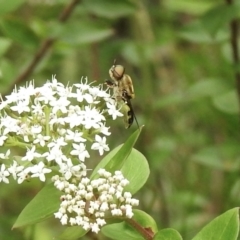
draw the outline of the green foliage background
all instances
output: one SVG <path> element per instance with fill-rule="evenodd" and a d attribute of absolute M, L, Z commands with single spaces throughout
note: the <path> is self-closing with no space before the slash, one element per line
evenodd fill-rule
<path fill-rule="evenodd" d="M 135 147 L 149 160 L 151 172 L 148 182 L 135 196 L 140 199 L 141 204 L 140 209 L 151 215 L 156 220 L 159 229 L 169 227 L 174 228 L 180 232 L 184 239 L 190 239 L 208 222 L 228 209 L 239 206 L 240 198 L 240 184 L 239 171 L 240 163 L 239 130 L 239 108 L 235 76 L 239 68 L 238 62 L 234 62 L 230 38 L 230 21 L 240 18 L 240 2 L 236 0 L 231 6 L 222 0 L 97 0 L 81 0 L 75 7 L 66 22 L 58 22 L 59 16 L 71 1 L 65 0 L 0 0 L 0 93 L 9 94 L 15 84 L 23 84 L 27 81 L 34 79 L 36 85 L 40 86 L 55 73 L 57 79 L 65 84 L 79 82 L 82 76 L 87 76 L 90 81 L 95 80 L 102 84 L 108 77 L 108 71 L 115 60 L 126 68 L 126 73 L 131 76 L 134 84 L 136 97 L 133 103 L 138 122 L 145 125 Z M 35 181 L 18 186 L 15 182 L 8 185 L 1 183 L 0 200 L 0 240 L 27 240 L 52 239 L 60 230 L 60 225 L 56 219 L 32 227 L 10 231 L 17 216 L 42 186 Z M 121 120 L 111 123 L 112 134 L 110 143 L 111 149 L 122 143 L 138 127 L 134 125 L 126 131 Z M 45 39 L 55 39 L 54 43 L 34 69 L 32 73 L 18 80 L 24 70 L 29 66 Z M 81 239 L 97 239 L 92 234 Z"/>

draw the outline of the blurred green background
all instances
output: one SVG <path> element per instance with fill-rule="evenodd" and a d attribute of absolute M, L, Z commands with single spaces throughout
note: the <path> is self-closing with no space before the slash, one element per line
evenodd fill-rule
<path fill-rule="evenodd" d="M 57 79 L 65 84 L 79 82 L 82 76 L 87 76 L 90 82 L 94 80 L 101 84 L 109 77 L 108 72 L 115 58 L 118 64 L 124 65 L 134 84 L 136 97 L 132 102 L 139 124 L 145 126 L 135 147 L 148 158 L 151 171 L 150 178 L 145 186 L 135 197 L 140 199 L 140 208 L 150 214 L 157 222 L 159 229 L 170 227 L 177 229 L 185 239 L 190 239 L 208 222 L 225 211 L 240 204 L 240 182 L 239 109 L 235 78 L 235 73 L 239 68 L 238 63 L 233 61 L 230 37 L 230 21 L 240 18 L 240 1 L 237 0 L 230 6 L 223 0 L 83 0 L 74 5 L 71 13 L 68 8 L 72 1 L 66 0 L 0 0 L 0 93 L 9 94 L 15 84 L 21 85 L 33 78 L 36 86 L 40 86 L 55 74 Z M 13 183 L 7 185 L 0 182 L 0 240 L 50 240 L 61 231 L 59 221 L 54 219 L 23 229 L 11 230 L 12 225 L 23 208 L 41 188 L 40 184 L 34 181 L 20 185 Z M 121 119 L 111 122 L 112 135 L 109 144 L 112 149 L 125 141 L 130 134 L 138 128 L 136 124 L 126 131 Z M 41 59 L 31 73 L 21 77 L 22 73 L 28 68 L 37 53 Z M 46 53 L 40 49 L 45 39 L 55 40 Z M 80 239 L 107 239 L 103 236 L 90 234 Z M 69 13 L 68 20 L 59 19 L 60 14 Z"/>

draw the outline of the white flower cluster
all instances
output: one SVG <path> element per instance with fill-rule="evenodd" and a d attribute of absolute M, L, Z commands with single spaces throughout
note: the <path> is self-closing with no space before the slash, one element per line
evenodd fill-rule
<path fill-rule="evenodd" d="M 78 225 L 87 231 L 91 229 L 94 232 L 98 233 L 101 227 L 106 224 L 105 217 L 109 218 L 114 216 L 132 218 L 133 214 L 132 207 L 139 205 L 139 200 L 132 198 L 131 192 L 124 192 L 124 187 L 130 182 L 126 179 L 125 179 L 120 171 L 116 171 L 113 175 L 102 168 L 98 172 L 100 178 L 92 180 L 86 177 L 80 179 L 80 181 L 73 177 L 70 181 L 58 176 L 53 177 L 54 184 L 57 188 L 65 193 L 61 198 L 62 201 L 59 210 L 55 215 L 56 218 L 59 218 L 62 224 Z"/>
<path fill-rule="evenodd" d="M 84 175 L 85 168 L 84 160 L 90 157 L 89 149 L 97 150 L 101 156 L 105 151 L 109 151 L 105 136 L 110 135 L 109 128 L 105 126 L 106 121 L 106 117 L 110 116 L 114 119 L 122 115 L 116 107 L 115 102 L 102 86 L 94 86 L 85 82 L 66 87 L 53 77 L 52 81 L 47 83 L 41 87 L 35 87 L 32 81 L 25 87 L 20 87 L 20 90 L 15 89 L 10 95 L 6 96 L 6 100 L 1 99 L 0 106 L 0 147 L 6 151 L 0 152 L 0 182 L 9 183 L 9 177 L 11 176 L 20 183 L 27 179 L 37 177 L 42 181 L 46 180 L 45 174 L 52 172 L 52 167 L 56 167 L 63 176 L 67 180 L 74 176 Z M 14 151 L 19 148 L 25 149 L 22 157 L 14 157 Z M 79 173 L 81 169 L 83 173 Z"/>
<path fill-rule="evenodd" d="M 98 171 L 99 178 L 92 180 L 86 177 L 87 173 L 87 166 L 85 160 L 90 157 L 89 149 L 98 151 L 100 155 L 109 150 L 105 137 L 111 134 L 106 126 L 106 118 L 110 117 L 114 120 L 123 114 L 116 108 L 116 103 L 102 85 L 95 86 L 82 81 L 78 84 L 66 87 L 54 78 L 41 87 L 35 87 L 32 81 L 25 87 L 21 87 L 19 90 L 15 89 L 5 100 L 1 99 L 0 106 L 0 147 L 6 151 L 0 152 L 0 182 L 8 183 L 11 176 L 20 184 L 26 179 L 37 178 L 44 182 L 47 176 L 53 180 L 55 187 L 64 193 L 59 210 L 55 215 L 63 224 L 78 225 L 87 230 L 91 230 L 97 233 L 105 223 L 106 217 L 113 216 L 130 218 L 133 216 L 132 207 L 138 205 L 138 200 L 132 198 L 130 192 L 124 192 L 124 188 L 128 183 L 119 170 L 113 175 L 103 169 Z M 15 156 L 16 153 L 22 153 L 22 156 Z M 53 177 L 53 172 L 58 173 Z"/>

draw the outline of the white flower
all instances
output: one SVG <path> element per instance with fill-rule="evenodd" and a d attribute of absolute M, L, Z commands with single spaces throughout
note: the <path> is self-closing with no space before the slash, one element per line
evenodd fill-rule
<path fill-rule="evenodd" d="M 52 170 L 47 168 L 45 168 L 45 166 L 43 162 L 39 162 L 38 165 L 34 165 L 31 169 L 32 174 L 33 173 L 31 176 L 32 178 L 35 177 L 39 177 L 39 179 L 43 182 L 45 182 L 46 179 L 45 176 L 46 173 L 50 173 Z"/>
<path fill-rule="evenodd" d="M 20 114 L 24 112 L 29 112 L 30 110 L 29 106 L 28 105 L 28 101 L 24 100 L 26 101 L 21 100 L 17 102 L 17 105 L 13 106 L 10 107 L 11 110 L 18 112 L 18 114 Z"/>
<path fill-rule="evenodd" d="M 37 134 L 36 139 L 32 142 L 35 144 L 39 143 L 43 148 L 45 146 L 45 142 L 49 140 L 50 138 L 50 136 L 44 136 L 41 134 Z"/>
<path fill-rule="evenodd" d="M 9 116 L 5 115 L 5 116 L 0 118 L 0 127 L 5 127 L 4 132 L 3 130 L 3 135 L 6 135 L 11 132 L 17 132 L 20 127 L 19 126 L 20 121 Z"/>
<path fill-rule="evenodd" d="M 0 136 L 0 146 L 4 146 L 3 145 L 5 141 L 8 137 L 4 135 Z"/>
<path fill-rule="evenodd" d="M 105 120 L 105 117 L 101 114 L 100 114 L 98 110 L 94 108 L 90 109 L 90 107 L 86 106 L 85 107 L 85 122 L 84 124 L 86 129 L 90 129 L 92 127 L 96 129 L 100 127 L 99 123 L 103 120 Z"/>
<path fill-rule="evenodd" d="M 36 124 L 36 125 L 31 126 L 31 133 L 33 134 L 37 134 L 41 133 L 42 129 L 42 126 Z"/>
<path fill-rule="evenodd" d="M 122 117 L 124 115 L 117 109 L 115 104 L 112 104 L 108 102 L 106 104 L 108 108 L 108 112 L 110 116 L 111 115 L 113 120 L 114 120 L 118 117 Z"/>
<path fill-rule="evenodd" d="M 31 170 L 31 167 L 27 167 L 29 168 L 26 168 L 21 171 L 17 174 L 18 180 L 18 184 L 20 184 L 25 180 L 29 179 L 30 178 L 29 174 Z"/>
<path fill-rule="evenodd" d="M 85 145 L 83 143 L 77 144 L 73 143 L 72 145 L 74 149 L 75 150 L 73 150 L 69 153 L 72 155 L 77 155 L 79 159 L 79 160 L 84 162 L 85 160 L 85 158 L 89 158 L 90 156 L 87 150 L 86 149 Z"/>
<path fill-rule="evenodd" d="M 92 103 L 93 101 L 93 97 L 88 93 L 84 93 L 82 90 L 78 89 L 77 89 L 76 93 L 77 97 L 77 101 L 80 102 L 81 102 L 85 99 L 87 102 L 88 103 Z"/>
<path fill-rule="evenodd" d="M 73 173 L 75 176 L 75 173 L 80 171 L 81 167 L 80 165 L 73 165 L 72 161 L 69 158 L 66 162 L 66 163 L 61 164 L 59 172 L 61 172 L 64 176 L 66 180 L 68 180 L 72 177 Z"/>
<path fill-rule="evenodd" d="M 96 221 L 98 225 L 102 226 L 106 224 L 106 221 L 105 220 L 101 218 L 97 218 Z"/>
<path fill-rule="evenodd" d="M 92 233 L 93 232 L 97 233 L 101 230 L 100 229 L 97 223 L 93 223 L 91 226 Z"/>
<path fill-rule="evenodd" d="M 4 153 L 0 153 L 0 159 L 9 159 L 9 156 L 11 152 L 9 148 L 5 154 Z"/>
<path fill-rule="evenodd" d="M 53 148 L 51 147 L 55 147 L 59 148 L 67 145 L 67 144 L 64 139 L 63 137 L 60 137 L 56 139 L 48 144 L 47 146 Z"/>
<path fill-rule="evenodd" d="M 33 159 L 41 157 L 41 154 L 40 154 L 36 152 L 35 153 L 36 147 L 37 146 L 33 146 L 31 149 L 27 148 L 27 152 L 26 154 L 22 159 L 22 161 L 27 161 L 25 160 L 29 161 L 32 161 Z"/>
<path fill-rule="evenodd" d="M 67 129 L 66 140 L 73 140 L 75 142 L 86 142 L 86 139 L 84 138 L 82 138 L 83 133 L 82 132 L 78 132 L 77 129 L 75 132 L 71 131 L 73 130 Z"/>
<path fill-rule="evenodd" d="M 24 167 L 20 165 L 15 161 L 14 161 L 12 165 L 8 168 L 9 174 L 10 172 L 15 180 L 17 179 L 17 173 L 21 172 L 24 168 Z"/>
<path fill-rule="evenodd" d="M 56 146 L 52 148 L 51 148 L 49 152 L 44 153 L 44 154 L 41 156 L 46 157 L 46 158 L 48 162 L 53 161 L 54 161 L 58 164 L 61 165 L 63 161 L 66 161 L 67 159 L 66 155 L 64 155 L 61 149 L 57 146 Z"/>
<path fill-rule="evenodd" d="M 32 107 L 32 112 L 37 115 L 43 116 L 44 114 L 43 110 L 43 106 L 37 101 L 34 102 L 36 102 L 35 105 L 30 106 Z"/>
<path fill-rule="evenodd" d="M 101 123 L 99 123 L 100 127 L 99 128 L 100 132 L 105 135 L 108 136 L 112 133 L 110 132 L 109 131 L 110 127 L 106 127 L 105 124 Z"/>
<path fill-rule="evenodd" d="M 53 108 L 52 111 L 53 113 L 57 113 L 57 111 L 61 111 L 62 113 L 66 113 L 67 111 L 67 107 L 70 103 L 69 99 L 68 101 L 66 97 L 62 97 L 59 99 L 55 99 L 51 101 L 50 102 L 50 106 L 54 107 Z"/>
<path fill-rule="evenodd" d="M 9 179 L 7 178 L 10 174 L 6 168 L 5 164 L 2 164 L 0 170 L 0 182 L 2 182 L 9 183 Z"/>
<path fill-rule="evenodd" d="M 96 134 L 95 139 L 96 142 L 92 144 L 92 145 L 91 149 L 96 150 L 98 150 L 100 155 L 103 155 L 104 151 L 109 151 L 109 148 L 107 144 L 106 143 L 106 137 L 101 138 L 98 134 L 97 136 Z"/>

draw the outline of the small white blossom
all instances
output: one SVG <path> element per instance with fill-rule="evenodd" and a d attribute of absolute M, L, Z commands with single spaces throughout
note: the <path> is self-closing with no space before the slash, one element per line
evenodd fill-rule
<path fill-rule="evenodd" d="M 39 143 L 40 145 L 40 146 L 44 147 L 46 143 L 44 143 L 50 139 L 50 136 L 44 136 L 41 134 L 37 134 L 36 139 L 32 142 L 35 144 Z"/>
<path fill-rule="evenodd" d="M 2 164 L 0 170 L 0 182 L 2 182 L 9 183 L 9 179 L 7 178 L 10 174 L 8 170 L 6 168 L 5 164 Z"/>
<path fill-rule="evenodd" d="M 35 177 L 39 177 L 39 179 L 43 182 L 45 182 L 46 179 L 45 174 L 47 173 L 49 173 L 53 170 L 46 168 L 45 167 L 45 166 L 43 162 L 39 162 L 38 165 L 34 165 L 31 170 L 32 174 L 31 176 L 32 178 Z"/>
<path fill-rule="evenodd" d="M 27 148 L 27 152 L 25 157 L 22 158 L 22 161 L 31 161 L 36 158 L 41 157 L 41 154 L 40 154 L 36 152 L 35 153 L 36 148 L 34 145 L 31 149 Z"/>
<path fill-rule="evenodd" d="M 106 137 L 101 138 L 99 135 L 96 135 L 95 137 L 95 141 L 97 142 L 93 143 L 93 144 L 91 148 L 91 149 L 96 150 L 98 150 L 100 155 L 103 155 L 104 151 L 109 151 L 109 148 L 107 144 L 106 143 Z"/>
<path fill-rule="evenodd" d="M 118 117 L 122 117 L 124 115 L 118 110 L 117 109 L 115 104 L 111 104 L 107 102 L 108 111 L 109 115 L 111 115 L 113 120 L 114 120 Z"/>
<path fill-rule="evenodd" d="M 0 153 L 0 159 L 9 159 L 9 156 L 11 152 L 9 148 L 5 154 L 4 153 Z"/>
<path fill-rule="evenodd" d="M 33 134 L 37 134 L 41 133 L 42 129 L 42 126 L 38 125 L 33 125 L 31 128 L 32 135 Z"/>
<path fill-rule="evenodd" d="M 0 136 L 0 146 L 4 146 L 3 145 L 5 141 L 8 137 L 4 135 Z"/>
<path fill-rule="evenodd" d="M 24 167 L 20 165 L 15 161 L 14 161 L 12 165 L 8 168 L 9 174 L 10 172 L 15 180 L 17 179 L 17 174 L 23 170 L 24 168 Z"/>
<path fill-rule="evenodd" d="M 86 139 L 82 137 L 83 133 L 82 132 L 74 131 L 76 132 L 71 131 L 73 130 L 67 129 L 66 140 L 71 140 L 75 142 L 86 142 Z"/>
<path fill-rule="evenodd" d="M 75 149 L 71 151 L 70 154 L 73 155 L 77 155 L 79 159 L 79 160 L 84 162 L 85 160 L 85 158 L 89 158 L 90 156 L 87 150 L 86 149 L 85 145 L 83 143 L 77 144 L 73 143 L 73 148 Z"/>
<path fill-rule="evenodd" d="M 18 104 L 14 106 L 12 106 L 9 108 L 13 111 L 19 112 L 17 113 L 20 114 L 24 112 L 29 112 L 30 110 L 29 106 L 28 105 L 28 101 L 24 100 L 26 101 L 22 100 L 20 100 L 16 103 Z"/>

